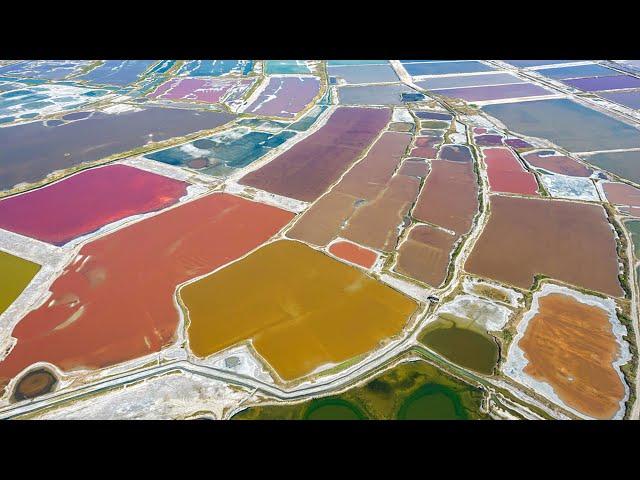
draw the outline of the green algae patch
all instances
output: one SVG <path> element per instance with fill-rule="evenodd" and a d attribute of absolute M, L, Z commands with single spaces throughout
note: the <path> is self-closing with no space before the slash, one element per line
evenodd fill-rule
<path fill-rule="evenodd" d="M 251 407 L 236 414 L 233 419 L 289 420 L 308 419 L 379 419 L 485 419 L 489 417 L 480 409 L 485 394 L 482 390 L 452 377 L 436 367 L 422 361 L 411 361 L 399 365 L 380 374 L 363 385 L 352 388 L 338 395 L 295 404 L 261 406 Z"/>
<path fill-rule="evenodd" d="M 439 353 L 451 361 L 463 367 L 488 375 L 492 374 L 499 358 L 499 349 L 495 340 L 489 335 L 475 328 L 473 324 L 465 325 L 465 320 L 451 315 L 442 315 L 439 319 L 429 325 L 421 335 L 419 341 L 429 348 Z"/>
<path fill-rule="evenodd" d="M 4 252 L 0 251 L 0 314 L 4 312 L 16 299 L 27 286 L 40 269 L 40 265 L 23 259 Z"/>

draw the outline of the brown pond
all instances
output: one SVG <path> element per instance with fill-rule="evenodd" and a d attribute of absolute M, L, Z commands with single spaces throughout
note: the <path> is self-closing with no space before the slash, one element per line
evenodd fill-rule
<path fill-rule="evenodd" d="M 239 183 L 303 201 L 312 202 L 321 196 L 352 164 L 372 142 L 389 121 L 391 117 L 390 109 L 338 107 L 322 127 L 262 167 L 245 175 Z"/>
<path fill-rule="evenodd" d="M 582 164 L 565 155 L 541 155 L 542 152 L 533 152 L 528 154 L 523 155 L 524 160 L 531 165 L 551 172 L 566 175 L 580 177 L 588 177 L 594 172 Z"/>
<path fill-rule="evenodd" d="M 454 231 L 459 234 L 465 234 L 471 227 L 474 216 L 478 209 L 478 187 L 472 163 L 454 162 L 438 160 L 432 162 L 431 171 L 427 177 L 412 215 L 419 220 L 435 224 Z"/>
<path fill-rule="evenodd" d="M 625 394 L 624 384 L 612 364 L 617 357 L 619 348 L 608 318 L 608 313 L 599 307 L 579 302 L 573 297 L 557 293 L 552 293 L 539 298 L 539 311 L 530 321 L 523 337 L 518 343 L 529 363 L 524 369 L 525 373 L 538 380 L 549 383 L 561 400 L 574 409 L 594 418 L 609 419 L 616 413 Z"/>
<path fill-rule="evenodd" d="M 435 287 L 439 287 L 446 278 L 450 255 L 457 236 L 426 225 L 418 225 L 411 230 L 406 241 L 402 243 L 398 251 L 397 263 L 394 270 Z"/>
<path fill-rule="evenodd" d="M 491 216 L 466 263 L 465 270 L 470 273 L 508 283 L 527 290 L 534 283 L 534 275 L 541 274 L 575 285 L 620 297 L 624 293 L 618 281 L 618 266 L 614 234 L 602 206 L 562 201 L 508 197 L 492 195 L 490 199 Z"/>
<path fill-rule="evenodd" d="M 20 379 L 15 388 L 14 395 L 13 394 L 14 400 L 19 401 L 36 397 L 48 393 L 53 390 L 58 381 L 56 377 L 49 371 L 45 369 L 38 369 L 29 372 Z"/>
<path fill-rule="evenodd" d="M 419 159 L 406 159 L 403 163 L 399 171 L 400 174 L 410 176 L 415 176 L 421 178 L 425 178 L 429 172 L 430 168 L 429 163 L 423 160 Z"/>
<path fill-rule="evenodd" d="M 346 227 L 341 233 L 343 237 L 378 250 L 391 251 L 395 249 L 399 233 L 399 227 L 415 201 L 420 187 L 420 182 L 419 178 L 402 175 L 396 175 L 390 182 L 388 188 L 373 201 L 358 208 Z"/>
<path fill-rule="evenodd" d="M 363 236 L 372 237 L 366 245 L 376 248 L 395 245 L 396 230 L 417 194 L 418 178 L 401 175 L 392 177 L 411 140 L 410 136 L 402 133 L 386 132 L 379 139 L 364 158 L 352 168 L 330 192 L 318 200 L 296 223 L 287 233 L 287 237 L 303 240 L 318 246 L 326 245 L 337 236 L 347 236 L 341 229 L 348 222 L 348 237 L 356 241 Z M 374 211 L 381 219 L 372 226 L 370 218 Z M 355 221 L 355 227 L 350 226 Z"/>

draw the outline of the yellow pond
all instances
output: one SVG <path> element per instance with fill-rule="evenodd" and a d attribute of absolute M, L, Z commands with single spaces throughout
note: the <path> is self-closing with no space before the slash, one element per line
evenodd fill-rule
<path fill-rule="evenodd" d="M 190 321 L 188 333 L 191 350 L 201 358 L 240 342 L 251 339 L 255 349 L 276 371 L 282 379 L 291 380 L 305 375 L 326 364 L 336 364 L 373 349 L 382 341 L 400 332 L 418 306 L 414 301 L 363 273 L 301 243 L 290 241 L 277 241 L 258 250 L 247 257 L 203 279 L 183 287 L 179 294 L 188 311 Z"/>
<path fill-rule="evenodd" d="M 0 314 L 6 310 L 26 287 L 39 270 L 41 266 L 31 262 L 4 252 L 0 251 Z"/>

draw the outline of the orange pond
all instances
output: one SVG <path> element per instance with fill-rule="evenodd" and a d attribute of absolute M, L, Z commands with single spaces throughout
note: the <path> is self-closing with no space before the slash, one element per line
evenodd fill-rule
<path fill-rule="evenodd" d="M 541 199 L 508 197 L 492 195 L 490 199 L 491 214 L 487 223 L 465 265 L 465 270 L 470 273 L 508 283 L 527 290 L 534 283 L 534 275 L 541 274 L 575 285 L 615 296 L 624 295 L 618 280 L 618 266 L 615 237 L 604 210 L 600 205 Z"/>
<path fill-rule="evenodd" d="M 478 187 L 472 163 L 454 162 L 442 160 L 433 160 L 431 167 L 431 171 L 428 175 L 417 201 L 413 214 L 416 219 L 434 224 L 454 231 L 459 234 L 464 234 L 470 229 L 475 215 L 478 209 Z"/>
<path fill-rule="evenodd" d="M 43 305 L 26 315 L 17 325 L 12 334 L 18 340 L 16 346 L 0 365 L 0 386 L 33 362 L 46 361 L 66 370 L 104 367 L 157 351 L 172 341 L 180 316 L 174 302 L 174 292 L 177 285 L 196 276 L 202 275 L 247 253 L 270 238 L 292 219 L 293 213 L 225 194 L 212 194 L 182 205 L 93 241 L 82 247 L 80 254 L 52 285 L 52 294 Z"/>
<path fill-rule="evenodd" d="M 343 241 L 339 241 L 332 244 L 329 248 L 329 252 L 337 257 L 358 265 L 368 269 L 374 265 L 378 257 L 377 253 L 371 250 L 359 246 L 350 242 Z"/>
<path fill-rule="evenodd" d="M 281 240 L 266 245 L 245 258 L 211 275 L 183 287 L 179 293 L 189 315 L 188 337 L 191 350 L 200 357 L 205 357 L 240 342 L 250 340 L 257 353 L 285 380 L 292 380 L 308 374 L 324 365 L 339 363 L 374 349 L 387 339 L 400 333 L 418 306 L 414 301 L 363 273 L 360 269 L 342 263 L 319 251 L 295 241 Z"/>
<path fill-rule="evenodd" d="M 619 408 L 619 402 L 624 398 L 625 390 L 621 379 L 612 364 L 617 357 L 619 348 L 608 318 L 608 313 L 599 307 L 582 303 L 570 296 L 554 293 L 539 298 L 539 311 L 530 321 L 523 337 L 518 343 L 529 363 L 524 369 L 525 373 L 540 381 L 548 382 L 562 401 L 576 410 L 594 418 L 605 419 L 612 418 Z"/>

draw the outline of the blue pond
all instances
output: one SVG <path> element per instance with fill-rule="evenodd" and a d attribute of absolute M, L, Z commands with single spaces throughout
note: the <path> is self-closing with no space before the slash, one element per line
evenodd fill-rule
<path fill-rule="evenodd" d="M 535 71 L 539 74 L 554 79 L 565 79 L 585 77 L 606 76 L 618 75 L 620 73 L 597 64 L 591 64 L 587 65 L 550 68 Z"/>
<path fill-rule="evenodd" d="M 312 72 L 303 60 L 268 60 L 265 62 L 264 73 L 269 75 L 276 74 L 306 74 Z"/>
<path fill-rule="evenodd" d="M 403 65 L 406 71 L 412 76 L 449 74 L 483 72 L 496 70 L 494 68 L 477 61 L 452 61 L 448 62 L 434 62 L 412 63 L 404 63 Z"/>
<path fill-rule="evenodd" d="M 179 146 L 144 155 L 146 158 L 177 166 L 187 167 L 212 176 L 227 176 L 237 169 L 245 167 L 294 136 L 295 132 L 284 130 L 278 133 L 256 132 L 242 126 L 229 131 L 224 132 Z"/>
<path fill-rule="evenodd" d="M 178 75 L 183 76 L 220 76 L 230 74 L 237 74 L 246 75 L 252 71 L 254 64 L 252 60 L 188 60 L 179 68 Z"/>
<path fill-rule="evenodd" d="M 76 78 L 93 83 L 120 86 L 124 86 L 137 81 L 146 70 L 157 61 L 153 60 L 108 60 L 86 74 Z"/>

